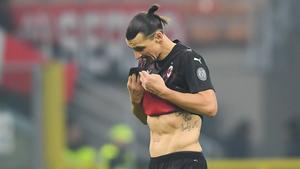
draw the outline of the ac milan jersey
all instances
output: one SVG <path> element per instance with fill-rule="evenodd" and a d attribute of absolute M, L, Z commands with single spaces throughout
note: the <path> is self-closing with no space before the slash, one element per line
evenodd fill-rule
<path fill-rule="evenodd" d="M 214 89 L 210 79 L 209 71 L 204 59 L 200 55 L 190 48 L 184 45 L 177 40 L 174 41 L 176 44 L 168 55 L 162 60 L 158 60 L 152 63 L 152 64 L 147 71 L 151 73 L 155 73 L 160 75 L 163 79 L 167 87 L 173 90 L 185 93 L 196 93 L 210 89 Z M 145 91 L 142 104 L 145 114 L 152 116 L 166 114 L 183 110 L 175 105 L 149 92 Z"/>

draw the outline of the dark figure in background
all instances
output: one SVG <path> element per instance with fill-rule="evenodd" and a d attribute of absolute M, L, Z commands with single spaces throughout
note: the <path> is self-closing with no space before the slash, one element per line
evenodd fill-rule
<path fill-rule="evenodd" d="M 240 158 L 249 157 L 251 148 L 250 150 L 251 141 L 250 143 L 251 130 L 251 126 L 249 122 L 241 122 L 241 123 L 237 125 L 237 126 L 233 131 L 227 138 L 230 138 L 227 140 L 225 140 L 225 144 L 226 154 L 227 157 Z"/>
<path fill-rule="evenodd" d="M 67 130 L 67 146 L 64 153 L 64 157 L 65 161 L 66 169 L 97 169 L 97 165 L 96 161 L 97 153 L 95 149 L 87 144 L 86 145 L 85 138 L 83 131 L 81 127 L 77 122 L 73 121 L 68 123 Z"/>
<path fill-rule="evenodd" d="M 300 157 L 300 126 L 299 119 L 295 118 L 293 118 L 287 122 L 286 127 L 286 131 L 288 136 L 287 137 L 287 150 L 286 154 L 291 157 Z"/>
<path fill-rule="evenodd" d="M 13 32 L 14 30 L 14 25 L 11 9 L 10 5 L 10 1 L 8 0 L 1 0 L 0 3 L 0 28 L 4 29 L 7 32 Z"/>
<path fill-rule="evenodd" d="M 135 169 L 135 157 L 130 145 L 132 143 L 134 136 L 134 134 L 130 126 L 126 124 L 116 124 L 109 130 L 109 134 L 110 142 L 104 144 L 100 147 L 98 160 L 100 165 L 99 164 L 100 169 Z"/>

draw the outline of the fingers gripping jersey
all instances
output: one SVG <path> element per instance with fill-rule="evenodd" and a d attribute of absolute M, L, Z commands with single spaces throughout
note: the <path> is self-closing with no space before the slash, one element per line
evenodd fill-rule
<path fill-rule="evenodd" d="M 200 55 L 195 52 L 190 48 L 185 46 L 176 40 L 175 42 L 176 44 L 175 46 L 165 59 L 158 61 L 153 62 L 154 65 L 150 66 L 148 71 L 150 72 L 159 74 L 163 79 L 167 87 L 173 90 L 185 93 L 196 93 L 210 89 L 214 89 L 211 82 L 208 68 L 204 60 Z M 157 96 L 146 91 L 143 98 L 143 107 L 145 114 L 152 116 L 155 115 L 159 115 L 171 113 L 176 111 L 180 111 L 181 109 L 175 105 Z"/>

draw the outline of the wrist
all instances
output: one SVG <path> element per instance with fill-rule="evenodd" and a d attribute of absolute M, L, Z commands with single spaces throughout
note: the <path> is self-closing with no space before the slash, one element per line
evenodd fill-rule
<path fill-rule="evenodd" d="M 163 98 L 161 99 L 166 99 L 166 101 L 168 97 L 172 92 L 172 90 L 167 87 L 165 89 L 160 92 L 159 97 Z"/>

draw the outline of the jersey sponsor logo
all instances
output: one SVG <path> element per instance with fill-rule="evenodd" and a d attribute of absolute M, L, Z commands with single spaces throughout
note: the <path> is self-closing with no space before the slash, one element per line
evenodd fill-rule
<path fill-rule="evenodd" d="M 194 57 L 194 61 L 198 61 L 201 65 L 202 64 L 201 59 L 195 58 Z"/>
<path fill-rule="evenodd" d="M 207 75 L 205 69 L 203 67 L 199 67 L 196 72 L 197 74 L 198 80 L 199 78 L 202 82 L 203 81 L 207 80 Z"/>

